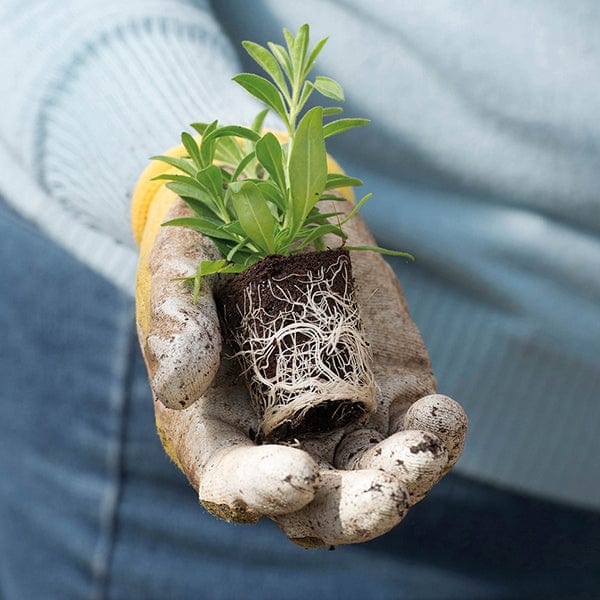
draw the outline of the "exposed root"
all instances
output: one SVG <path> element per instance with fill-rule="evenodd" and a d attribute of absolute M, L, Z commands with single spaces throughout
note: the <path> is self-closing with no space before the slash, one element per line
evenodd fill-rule
<path fill-rule="evenodd" d="M 301 422 L 309 411 L 324 402 L 329 404 L 328 414 L 333 426 L 375 409 L 374 382 L 370 367 L 371 353 L 364 336 L 359 311 L 354 296 L 348 256 L 341 255 L 336 262 L 300 276 L 295 274 L 247 286 L 245 290 L 240 325 L 233 334 L 241 350 L 235 355 L 241 359 L 249 385 L 250 395 L 261 421 L 261 435 L 265 438 L 284 423 L 291 422 L 292 426 L 287 428 L 293 433 L 295 424 Z M 278 300 L 276 314 L 264 306 L 264 299 L 270 296 Z M 341 276 L 347 287 L 341 294 L 333 289 L 332 282 Z M 280 285 L 282 281 L 294 277 L 294 285 Z"/>

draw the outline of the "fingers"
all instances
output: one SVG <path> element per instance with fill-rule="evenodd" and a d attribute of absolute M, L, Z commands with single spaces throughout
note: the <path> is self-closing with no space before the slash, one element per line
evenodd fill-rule
<path fill-rule="evenodd" d="M 312 500 L 319 483 L 319 470 L 314 460 L 306 453 L 301 450 L 281 445 L 241 446 L 226 448 L 212 456 L 203 472 L 199 488 L 200 501 L 210 512 L 228 520 L 235 520 L 235 512 L 251 512 L 258 515 L 276 516 L 287 512 L 299 510 Z"/>
<path fill-rule="evenodd" d="M 311 501 L 319 484 L 319 467 L 307 453 L 295 448 L 277 445 L 255 446 L 245 433 L 256 423 L 247 402 L 243 402 L 238 390 L 232 388 L 229 395 L 224 391 L 221 398 L 215 393 L 209 398 L 202 398 L 186 410 L 170 410 L 155 401 L 157 425 L 165 449 L 182 470 L 198 493 L 201 503 L 214 515 L 229 521 L 256 522 L 262 515 L 277 515 L 283 512 L 298 510 Z M 220 417 L 224 412 L 228 413 L 225 419 Z"/>
<path fill-rule="evenodd" d="M 299 511 L 281 516 L 275 519 L 288 538 L 299 545 L 306 547 L 332 546 L 364 542 L 384 534 L 398 524 L 407 513 L 409 506 L 408 494 L 401 483 L 391 474 L 378 470 L 340 471 L 334 470 L 321 471 L 321 482 L 312 502 Z"/>
<path fill-rule="evenodd" d="M 337 468 L 356 469 L 379 469 L 392 475 L 403 484 L 408 493 L 411 506 L 421 500 L 441 477 L 448 462 L 448 452 L 438 437 L 427 431 L 408 430 L 398 432 L 387 438 L 374 444 L 368 442 L 359 432 L 349 436 L 341 443 L 336 454 L 336 463 Z M 373 437 L 369 435 L 369 442 L 375 441 Z"/>
<path fill-rule="evenodd" d="M 151 293 L 149 320 L 146 331 L 140 330 L 141 344 L 155 398 L 170 409 L 182 409 L 193 403 L 206 389 L 212 380 L 219 366 L 221 349 L 221 336 L 218 316 L 209 285 L 206 281 L 200 292 L 197 304 L 192 304 L 192 294 L 189 286 L 176 279 L 194 274 L 200 259 L 214 257 L 214 249 L 193 231 L 178 227 L 163 227 L 158 234 L 150 259 Z M 179 200 L 167 215 L 168 219 L 187 215 L 187 208 Z"/>
<path fill-rule="evenodd" d="M 448 452 L 448 463 L 445 468 L 444 472 L 448 471 L 458 460 L 463 450 L 468 426 L 468 419 L 466 414 L 459 403 L 448 397 L 440 394 L 432 394 L 418 400 L 409 408 L 404 417 L 404 428 L 409 429 L 424 429 L 434 434 L 442 441 Z"/>

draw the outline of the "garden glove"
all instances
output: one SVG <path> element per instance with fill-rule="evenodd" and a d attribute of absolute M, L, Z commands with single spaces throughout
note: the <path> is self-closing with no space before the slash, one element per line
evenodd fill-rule
<path fill-rule="evenodd" d="M 468 419 L 458 402 L 436 392 L 436 383 L 422 338 L 410 317 L 402 290 L 392 271 L 380 255 L 372 252 L 352 252 L 353 270 L 364 327 L 373 355 L 377 410 L 365 422 L 283 444 L 257 444 L 253 441 L 258 425 L 238 363 L 223 353 L 220 325 L 209 278 L 204 279 L 197 303 L 193 304 L 190 286 L 177 279 L 195 274 L 198 262 L 220 257 L 211 241 L 188 228 L 159 226 L 165 221 L 192 214 L 181 200 L 154 177 L 172 170 L 166 164 L 155 162 L 141 175 L 132 202 L 132 224 L 140 251 L 136 297 L 138 334 L 152 389 L 157 429 L 165 450 L 198 492 L 201 504 L 211 513 L 230 522 L 253 523 L 266 515 L 275 521 L 291 541 L 306 547 L 342 545 L 370 540 L 392 529 L 457 461 L 464 445 Z M 349 246 L 376 245 L 359 215 L 345 225 Z M 339 191 L 349 201 L 332 203 L 331 211 L 350 211 L 353 192 L 348 188 Z M 184 156 L 186 151 L 181 146 L 168 153 L 172 156 Z M 329 158 L 330 173 L 340 168 Z"/>

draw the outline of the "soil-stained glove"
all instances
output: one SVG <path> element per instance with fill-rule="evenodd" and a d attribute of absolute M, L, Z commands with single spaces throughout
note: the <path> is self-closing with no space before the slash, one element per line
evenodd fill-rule
<path fill-rule="evenodd" d="M 291 541 L 304 546 L 340 545 L 366 541 L 391 530 L 457 461 L 464 445 L 468 419 L 458 402 L 437 393 L 429 358 L 420 335 L 408 312 L 406 302 L 393 272 L 380 255 L 370 252 L 352 252 L 353 269 L 365 331 L 373 353 L 373 367 L 377 385 L 377 409 L 365 424 L 352 426 L 285 445 L 257 445 L 251 440 L 258 424 L 237 364 L 223 354 L 219 321 L 209 279 L 204 280 L 197 304 L 193 305 L 191 289 L 176 279 L 194 274 L 200 259 L 214 259 L 218 254 L 211 242 L 187 228 L 159 226 L 168 219 L 189 215 L 185 204 L 153 177 L 170 169 L 164 163 L 152 163 L 141 176 L 133 198 L 132 224 L 140 249 L 137 291 L 137 316 L 138 332 L 153 392 L 157 430 L 166 451 L 194 486 L 204 507 L 214 515 L 232 521 L 252 523 L 264 516 L 274 519 Z M 350 245 L 374 245 L 373 239 L 359 216 L 346 225 Z M 349 211 L 350 202 L 341 202 L 331 210 Z M 186 152 L 177 147 L 170 155 L 181 156 Z M 353 199 L 351 189 L 341 190 L 347 199 Z M 329 171 L 338 167 L 330 160 Z"/>

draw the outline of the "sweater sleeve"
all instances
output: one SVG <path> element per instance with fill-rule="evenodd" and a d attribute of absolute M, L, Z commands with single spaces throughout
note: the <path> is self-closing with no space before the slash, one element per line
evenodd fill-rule
<path fill-rule="evenodd" d="M 129 201 L 135 181 L 150 157 L 176 144 L 181 131 L 194 121 L 249 122 L 258 110 L 256 102 L 230 80 L 239 69 L 235 53 L 210 12 L 208 2 L 189 2 L 182 0 L 117 1 L 69 0 L 19 3 L 7 0 L 0 10 L 0 96 L 4 99 L 0 118 L 0 191 L 8 204 L 81 259 L 124 287 L 131 287 L 136 256 L 129 227 Z"/>

